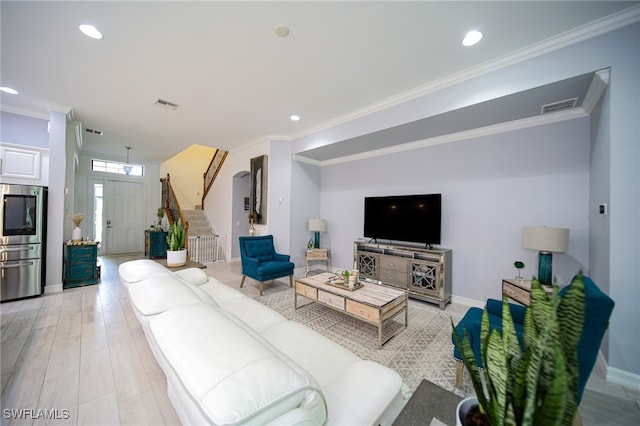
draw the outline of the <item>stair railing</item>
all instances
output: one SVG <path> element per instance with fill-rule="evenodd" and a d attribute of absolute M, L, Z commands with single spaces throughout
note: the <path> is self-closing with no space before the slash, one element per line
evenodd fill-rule
<path fill-rule="evenodd" d="M 216 149 L 216 151 L 212 157 L 211 161 L 207 169 L 203 174 L 203 193 L 201 201 L 202 208 L 204 209 L 204 202 L 206 197 L 226 158 L 229 152 L 225 150 Z"/>
<path fill-rule="evenodd" d="M 162 197 L 161 204 L 165 211 L 170 224 L 174 224 L 180 217 L 185 231 L 185 248 L 188 248 L 188 234 L 189 224 L 185 219 L 184 215 L 171 184 L 170 179 L 170 175 L 168 172 L 166 178 L 161 178 L 162 186 Z"/>

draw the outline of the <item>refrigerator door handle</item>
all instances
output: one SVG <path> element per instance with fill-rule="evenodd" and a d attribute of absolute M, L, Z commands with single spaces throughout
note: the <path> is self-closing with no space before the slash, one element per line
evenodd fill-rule
<path fill-rule="evenodd" d="M 9 264 L 3 263 L 4 264 L 0 264 L 0 269 L 18 268 L 19 267 L 30 266 L 34 264 L 33 262 L 19 262 L 21 263 L 12 264 L 14 263 Z"/>
<path fill-rule="evenodd" d="M 33 248 L 33 246 L 20 246 L 22 247 L 8 248 L 4 248 L 0 249 L 0 253 L 11 252 L 21 251 L 26 250 L 32 250 Z"/>

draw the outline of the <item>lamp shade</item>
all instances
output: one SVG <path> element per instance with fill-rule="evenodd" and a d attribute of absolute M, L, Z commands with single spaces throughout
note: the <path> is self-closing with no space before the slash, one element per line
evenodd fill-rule
<path fill-rule="evenodd" d="M 316 232 L 325 232 L 327 228 L 327 225 L 325 220 L 317 218 L 311 218 L 313 219 L 309 219 L 309 231 Z"/>
<path fill-rule="evenodd" d="M 556 252 L 563 253 L 568 251 L 569 237 L 569 229 L 565 228 L 537 227 L 525 227 L 522 236 L 522 247 L 547 252 Z"/>

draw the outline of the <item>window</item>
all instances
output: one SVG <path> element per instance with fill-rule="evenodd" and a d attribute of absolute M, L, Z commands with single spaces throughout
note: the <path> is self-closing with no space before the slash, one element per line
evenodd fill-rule
<path fill-rule="evenodd" d="M 102 241 L 102 237 L 103 229 L 102 225 L 103 221 L 103 183 L 93 183 L 94 193 L 94 210 L 93 231 L 94 241 Z"/>
<path fill-rule="evenodd" d="M 91 162 L 91 170 L 96 171 L 110 173 L 127 175 L 132 176 L 144 176 L 144 166 L 140 165 L 125 163 L 102 160 L 93 159 Z"/>

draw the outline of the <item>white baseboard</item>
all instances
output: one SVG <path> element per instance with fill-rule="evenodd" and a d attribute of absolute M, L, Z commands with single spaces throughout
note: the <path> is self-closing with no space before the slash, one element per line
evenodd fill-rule
<path fill-rule="evenodd" d="M 628 388 L 640 391 L 640 375 L 629 372 L 612 367 L 606 367 L 606 380 L 612 383 L 618 384 Z"/>
<path fill-rule="evenodd" d="M 477 307 L 482 309 L 486 306 L 486 301 L 481 301 L 454 295 L 452 295 L 452 303 L 463 305 L 471 307 Z"/>
<path fill-rule="evenodd" d="M 59 293 L 63 291 L 63 285 L 61 284 L 50 284 L 45 286 L 44 291 L 45 294 L 50 294 Z"/>

